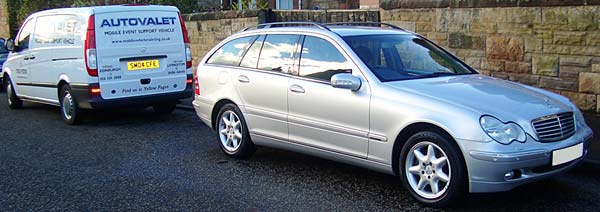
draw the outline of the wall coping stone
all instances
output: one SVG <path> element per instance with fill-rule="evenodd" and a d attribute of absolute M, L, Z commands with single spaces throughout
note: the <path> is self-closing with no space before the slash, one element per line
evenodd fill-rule
<path fill-rule="evenodd" d="M 186 14 L 182 14 L 184 21 L 195 21 L 216 20 L 224 19 L 247 18 L 251 18 L 258 17 L 261 12 L 265 12 L 268 10 L 249 10 L 237 11 L 232 10 L 228 11 L 205 12 Z"/>
<path fill-rule="evenodd" d="M 501 7 L 537 7 L 560 6 L 577 6 L 600 5 L 600 0 L 381 0 L 379 7 L 386 10 L 397 9 L 433 8 L 478 8 Z"/>

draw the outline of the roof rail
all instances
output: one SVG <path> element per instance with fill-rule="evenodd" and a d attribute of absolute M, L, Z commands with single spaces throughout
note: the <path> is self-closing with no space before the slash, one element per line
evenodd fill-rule
<path fill-rule="evenodd" d="M 333 23 L 328 23 L 325 25 L 335 26 L 339 25 L 358 26 L 380 26 L 378 27 L 386 26 L 393 29 L 401 30 L 406 31 L 406 30 L 402 28 L 392 24 L 381 22 L 337 22 Z"/>
<path fill-rule="evenodd" d="M 267 23 L 249 27 L 243 29 L 242 31 L 246 31 L 254 28 L 258 29 L 265 28 L 270 28 L 276 26 L 280 26 L 284 27 L 289 26 L 314 26 L 320 29 L 324 30 L 331 31 L 326 25 L 320 23 L 314 22 L 274 22 L 272 23 Z"/>

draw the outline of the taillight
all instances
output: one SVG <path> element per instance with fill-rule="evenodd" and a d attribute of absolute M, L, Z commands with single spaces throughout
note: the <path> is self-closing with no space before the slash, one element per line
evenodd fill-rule
<path fill-rule="evenodd" d="M 180 12 L 178 13 L 182 31 L 185 48 L 186 64 L 186 68 L 191 68 L 192 66 L 192 56 L 190 44 L 187 30 L 182 16 Z"/>
<path fill-rule="evenodd" d="M 200 91 L 198 78 L 196 75 L 196 79 L 194 81 L 194 90 L 196 95 L 200 95 Z"/>
<path fill-rule="evenodd" d="M 98 85 L 94 85 L 90 87 L 89 86 L 89 91 L 92 97 L 93 96 L 99 96 L 101 92 L 101 90 Z"/>
<path fill-rule="evenodd" d="M 91 15 L 88 20 L 88 24 L 87 28 L 86 39 L 84 46 L 84 55 L 86 63 L 86 68 L 89 75 L 89 76 L 96 77 L 98 76 L 97 65 L 97 54 L 96 50 L 95 29 L 95 22 L 94 15 Z"/>

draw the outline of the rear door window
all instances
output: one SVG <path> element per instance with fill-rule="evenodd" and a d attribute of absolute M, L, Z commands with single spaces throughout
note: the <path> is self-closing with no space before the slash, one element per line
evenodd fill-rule
<path fill-rule="evenodd" d="M 294 53 L 296 49 L 296 45 L 300 37 L 299 35 L 267 35 L 263 45 L 258 64 L 258 69 L 277 72 L 288 73 L 292 73 L 294 66 Z"/>
<path fill-rule="evenodd" d="M 339 73 L 352 73 L 352 64 L 348 62 L 339 50 L 328 41 L 321 38 L 310 36 L 306 36 L 303 43 L 300 59 L 300 70 L 299 75 L 303 77 L 329 82 L 333 75 Z"/>
<path fill-rule="evenodd" d="M 238 66 L 240 62 L 241 58 L 251 42 L 257 37 L 255 36 L 247 36 L 249 37 L 244 37 L 232 40 L 225 44 L 214 53 L 209 59 L 207 63 L 210 64 L 227 65 Z"/>

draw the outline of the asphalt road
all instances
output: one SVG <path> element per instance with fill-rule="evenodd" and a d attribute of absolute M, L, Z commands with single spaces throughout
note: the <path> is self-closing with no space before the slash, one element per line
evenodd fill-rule
<path fill-rule="evenodd" d="M 171 116 L 159 116 L 148 110 L 138 110 L 107 112 L 95 112 L 88 117 L 82 126 L 67 126 L 60 119 L 58 108 L 36 104 L 26 104 L 24 109 L 8 110 L 5 102 L 6 94 L 0 93 L 0 211 L 81 210 L 169 210 L 236 211 L 431 211 L 435 209 L 423 207 L 413 200 L 395 177 L 347 165 L 290 152 L 261 147 L 252 158 L 246 161 L 231 159 L 222 154 L 211 131 L 201 123 L 192 111 L 178 109 Z M 446 210 L 453 211 L 597 211 L 600 206 L 600 168 L 595 165 L 584 165 L 555 178 L 526 185 L 509 192 L 471 195 L 463 204 Z"/>

